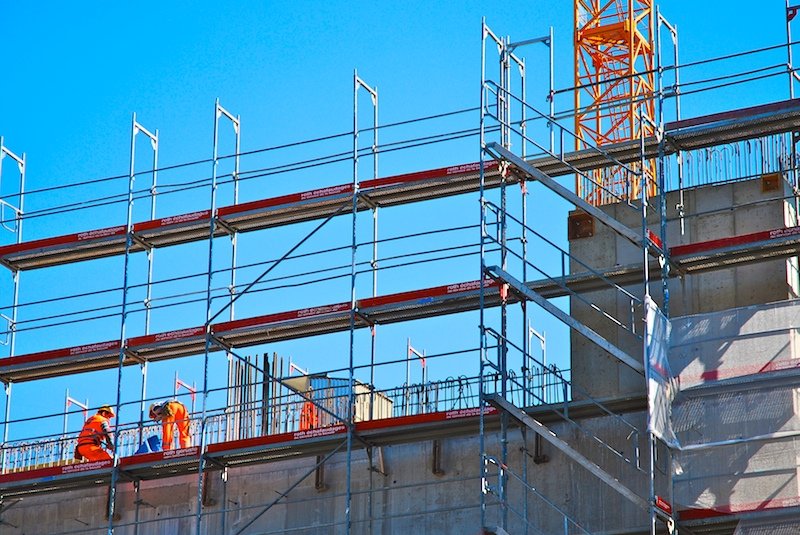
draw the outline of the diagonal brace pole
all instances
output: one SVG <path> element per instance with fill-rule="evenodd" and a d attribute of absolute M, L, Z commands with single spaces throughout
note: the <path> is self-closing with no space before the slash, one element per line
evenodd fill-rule
<path fill-rule="evenodd" d="M 491 394 L 486 397 L 489 403 L 504 411 L 535 432 L 545 440 L 600 479 L 627 499 L 642 509 L 649 511 L 649 506 L 648 502 L 590 460 L 559 438 L 542 423 L 526 414 L 526 413 L 497 394 Z"/>
<path fill-rule="evenodd" d="M 507 161 L 532 178 L 538 181 L 563 198 L 609 227 L 641 249 L 645 245 L 642 236 L 583 199 L 556 181 L 546 174 L 495 142 L 486 143 L 486 149 L 496 158 Z"/>
<path fill-rule="evenodd" d="M 631 368 L 643 375 L 644 371 L 644 365 L 613 344 L 609 342 L 595 331 L 575 319 L 551 303 L 538 293 L 519 281 L 504 270 L 497 266 L 488 266 L 485 271 L 490 277 L 508 285 L 522 297 L 534 302 L 561 321 L 587 338 Z"/>

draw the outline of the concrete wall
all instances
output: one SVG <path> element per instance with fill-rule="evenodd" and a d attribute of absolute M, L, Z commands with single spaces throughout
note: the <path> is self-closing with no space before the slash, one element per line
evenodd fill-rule
<path fill-rule="evenodd" d="M 791 194 L 788 184 L 775 191 L 762 191 L 762 181 L 757 179 L 725 184 L 700 187 L 685 191 L 684 202 L 686 215 L 682 231 L 675 207 L 679 201 L 676 191 L 667 194 L 667 246 L 671 247 L 788 226 L 797 225 L 794 206 L 782 198 Z M 672 317 L 782 300 L 798 296 L 797 260 L 777 259 L 739 267 L 718 270 L 672 279 L 669 284 L 670 299 L 669 312 Z M 613 397 L 619 395 L 641 394 L 645 388 L 642 376 L 606 353 L 574 331 L 571 335 L 573 381 L 594 397 Z M 642 346 L 640 339 L 601 316 L 595 306 L 627 325 L 636 325 L 639 333 L 642 310 L 632 307 L 630 299 L 617 290 L 602 290 L 583 294 L 570 300 L 571 315 L 636 358 L 641 360 Z M 594 236 L 570 240 L 570 254 L 596 269 L 603 270 L 642 262 L 642 252 L 600 222 L 595 222 Z M 602 207 L 606 213 L 638 232 L 641 228 L 641 212 L 624 205 L 615 204 Z M 659 273 L 651 273 L 651 294 L 659 301 L 664 301 Z M 632 294 L 639 297 L 643 295 L 643 285 L 636 284 L 624 287 Z M 648 226 L 655 234 L 660 232 L 657 218 L 650 213 Z M 571 268 L 575 273 L 587 270 L 573 261 Z"/>
<path fill-rule="evenodd" d="M 480 443 L 478 435 L 442 439 L 442 475 L 432 474 L 432 440 L 383 447 L 385 476 L 370 470 L 365 450 L 353 452 L 352 475 L 352 534 L 460 533 L 468 535 L 480 533 Z M 227 483 L 222 482 L 219 471 L 210 473 L 209 503 L 203 510 L 202 534 L 302 533 L 317 534 L 344 533 L 346 456 L 339 452 L 325 465 L 325 491 L 316 490 L 313 476 L 301 479 L 316 463 L 312 457 L 228 469 Z M 613 532 L 647 528 L 647 515 L 584 469 L 550 446 L 542 447 L 549 460 L 541 465 L 533 463 L 533 432 L 524 439 L 519 429 L 512 429 L 508 436 L 508 499 L 511 509 L 508 515 L 509 533 L 524 533 L 524 525 L 514 511 L 524 512 L 526 495 L 531 532 L 562 533 L 564 518 L 542 498 L 523 486 L 519 479 L 527 469 L 529 484 L 591 532 Z M 138 530 L 131 525 L 137 518 L 136 496 L 132 482 L 119 485 L 115 534 L 166 535 L 194 533 L 198 477 L 189 475 L 142 482 L 138 502 Z M 29 496 L 3 513 L 2 535 L 56 534 L 64 532 L 105 533 L 106 486 L 99 485 L 91 489 Z M 644 497 L 647 490 L 645 474 L 632 469 L 610 450 L 601 448 L 572 425 L 563 423 L 551 426 L 553 430 Z M 580 421 L 586 430 L 596 432 L 626 457 L 634 458 L 637 450 L 646 453 L 645 436 L 630 438 L 606 417 Z M 495 497 L 488 495 L 487 525 L 499 525 L 503 521 Z M 495 456 L 501 456 L 499 433 L 488 433 L 487 449 Z M 640 428 L 644 423 L 643 413 L 626 417 Z M 489 485 L 497 486 L 497 469 L 493 465 Z M 287 490 L 300 480 L 299 485 L 287 494 Z M 279 502 L 271 508 L 265 507 L 273 501 Z"/>

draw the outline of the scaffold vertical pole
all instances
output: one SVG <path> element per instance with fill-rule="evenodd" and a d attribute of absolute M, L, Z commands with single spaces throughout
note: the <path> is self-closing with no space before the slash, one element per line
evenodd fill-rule
<path fill-rule="evenodd" d="M 233 181 L 233 205 L 237 205 L 239 201 L 239 183 L 240 161 L 241 137 L 241 123 L 240 114 L 235 117 L 229 116 L 234 128 L 235 140 L 234 170 L 232 175 Z M 237 247 L 238 241 L 238 231 L 235 229 L 230 229 L 231 249 L 231 268 L 229 292 L 231 301 L 230 302 L 229 318 L 231 321 L 235 319 L 234 306 L 236 291 Z"/>
<path fill-rule="evenodd" d="M 786 22 L 787 54 L 787 68 L 789 76 L 789 98 L 794 99 L 794 82 L 796 78 L 800 78 L 796 73 L 793 67 L 792 40 L 791 33 L 791 22 L 796 16 L 800 10 L 800 5 L 790 6 L 790 0 L 786 0 Z M 792 186 L 797 193 L 798 188 L 798 169 L 796 149 L 797 145 L 796 138 L 797 132 L 793 131 L 789 133 L 791 152 L 790 164 L 792 179 Z M 800 211 L 800 198 L 796 194 L 795 199 L 795 212 Z"/>
<path fill-rule="evenodd" d="M 203 393 L 200 418 L 200 437 L 198 465 L 198 478 L 197 487 L 195 531 L 197 535 L 201 533 L 203 510 L 203 483 L 205 472 L 205 449 L 207 444 L 206 429 L 206 418 L 208 406 L 209 374 L 209 360 L 212 340 L 211 325 L 212 314 L 213 266 L 214 238 L 217 225 L 217 212 L 216 208 L 217 196 L 217 177 L 219 162 L 219 120 L 223 115 L 234 124 L 234 129 L 238 131 L 238 119 L 221 106 L 217 97 L 214 107 L 212 163 L 212 171 L 210 189 L 210 198 L 207 277 L 206 298 L 205 338 L 203 375 Z"/>
<path fill-rule="evenodd" d="M 530 350 L 529 337 L 525 329 L 530 330 L 528 310 L 528 304 L 526 300 L 520 300 L 522 315 L 522 328 L 524 332 L 522 340 L 522 362 L 521 367 L 523 391 L 522 396 L 522 405 L 527 406 L 529 399 L 529 392 L 530 370 L 528 366 Z M 527 180 L 520 178 L 520 197 L 521 219 L 522 226 L 520 240 L 522 255 L 522 281 L 528 281 L 527 270 L 528 230 L 527 206 L 528 188 Z M 527 158 L 527 90 L 526 67 L 524 59 L 518 64 L 521 77 L 521 87 L 520 118 L 521 156 L 523 160 Z M 527 455 L 523 455 L 523 475 L 527 483 Z M 527 449 L 527 430 L 522 426 L 523 446 Z M 553 130 L 552 121 L 549 125 L 551 137 L 551 152 L 553 152 Z M 527 499 L 523 505 L 525 518 L 527 518 Z M 552 86 L 548 95 L 548 101 L 552 94 Z M 549 121 L 553 120 L 552 108 Z M 552 75 L 550 79 L 552 85 Z"/>
<path fill-rule="evenodd" d="M 655 57 L 657 74 L 656 79 L 656 122 L 654 130 L 658 140 L 658 157 L 656 167 L 657 176 L 653 178 L 657 180 L 659 208 L 659 231 L 662 244 L 666 243 L 666 220 L 664 216 L 666 209 L 664 161 L 665 157 L 664 114 L 664 98 L 662 52 L 661 25 L 664 24 L 671 32 L 671 27 L 663 20 L 659 7 L 655 5 L 656 30 L 655 34 L 656 44 L 656 52 Z M 669 294 L 668 281 L 668 272 L 662 272 L 663 310 L 668 315 Z M 663 270 L 669 270 L 668 262 L 664 262 Z M 641 145 L 644 140 L 640 140 Z"/>
<path fill-rule="evenodd" d="M 527 159 L 527 91 L 526 62 L 522 59 L 518 64 L 521 79 L 520 88 L 521 92 L 520 107 L 520 121 L 521 155 L 523 159 Z M 520 197 L 521 219 L 522 226 L 520 238 L 520 244 L 522 252 L 522 280 L 527 281 L 528 220 L 527 215 L 527 180 L 520 178 Z M 523 407 L 528 404 L 529 381 L 530 375 L 528 365 L 530 349 L 528 342 L 529 338 L 525 331 L 522 341 L 522 360 L 521 367 L 523 391 L 522 396 Z M 523 332 L 529 324 L 528 305 L 527 300 L 520 300 L 522 315 L 522 326 Z M 523 479 L 527 484 L 527 455 L 523 455 Z M 523 441 L 523 447 L 527 449 L 527 430 L 523 426 L 521 430 Z M 523 516 L 527 519 L 527 498 L 523 503 Z M 552 153 L 553 133 L 552 123 L 550 123 L 551 147 Z M 552 92 L 552 87 L 548 95 L 548 101 Z M 549 119 L 552 121 L 552 108 Z"/>
<path fill-rule="evenodd" d="M 554 75 L 554 29 L 551 25 L 549 29 L 549 35 L 547 43 L 549 51 L 549 91 L 548 98 L 550 115 L 549 119 L 550 139 L 550 152 L 555 154 L 555 102 L 554 98 L 555 94 Z"/>
<path fill-rule="evenodd" d="M 650 298 L 649 279 L 650 239 L 648 235 L 647 211 L 648 203 L 647 193 L 648 189 L 646 168 L 644 115 L 640 109 L 639 113 L 640 129 L 639 141 L 640 157 L 640 165 L 639 170 L 641 174 L 640 181 L 642 185 L 640 189 L 641 201 L 641 217 L 643 272 L 643 303 L 648 303 Z M 651 421 L 652 407 L 648 406 L 647 421 L 647 435 L 649 454 L 648 487 L 648 503 L 650 535 L 656 535 L 655 485 L 655 439 L 651 429 Z M 645 379 L 649 389 L 649 372 L 650 360 L 646 334 L 642 341 L 642 351 L 645 369 Z M 642 333 L 648 333 L 648 320 L 646 310 L 644 310 L 642 318 L 643 322 Z"/>
<path fill-rule="evenodd" d="M 681 121 L 680 92 L 680 76 L 678 26 L 673 25 L 660 13 L 660 9 L 656 6 L 657 29 L 656 34 L 656 70 L 658 74 L 657 79 L 658 86 L 657 91 L 660 117 L 658 123 L 661 127 L 662 135 L 661 143 L 665 142 L 663 135 L 664 114 L 663 110 L 665 97 L 670 96 L 675 99 L 675 121 Z M 673 91 L 670 95 L 665 94 L 663 78 L 664 66 L 661 32 L 662 25 L 669 31 L 673 46 Z M 679 145 L 676 149 L 678 202 L 676 207 L 678 212 L 681 236 L 685 234 L 684 180 L 684 166 L 682 150 Z M 664 184 L 666 188 L 666 179 Z"/>
<path fill-rule="evenodd" d="M 378 242 L 379 238 L 378 229 L 378 205 L 374 203 L 372 207 L 373 223 L 373 237 L 371 266 L 372 272 L 372 297 L 376 297 L 378 285 Z M 373 179 L 378 179 L 378 136 L 379 132 L 378 123 L 378 109 L 379 103 L 377 86 L 371 89 L 367 89 L 370 93 L 373 106 L 373 141 L 371 146 L 373 163 Z M 373 324 L 371 328 L 370 384 L 370 404 L 369 419 L 372 420 L 374 416 L 375 390 L 375 369 L 377 334 L 377 325 Z M 370 500 L 372 495 L 370 492 Z M 370 506 L 370 513 L 372 509 Z"/>
<path fill-rule="evenodd" d="M 235 118 L 229 117 L 233 124 L 235 137 L 235 147 L 233 181 L 233 205 L 237 205 L 239 201 L 239 184 L 240 164 L 241 142 L 241 117 L 238 113 Z M 234 228 L 230 228 L 231 249 L 231 269 L 229 290 L 230 296 L 230 303 L 229 318 L 232 322 L 235 318 L 236 278 L 238 242 L 238 231 Z M 223 504 L 227 503 L 227 486 L 228 474 L 226 466 L 221 473 L 221 478 L 223 489 Z M 223 512 L 221 516 L 221 532 L 224 533 L 226 528 L 226 514 Z M 228 362 L 232 362 L 232 356 L 227 354 Z M 193 399 L 193 413 L 194 411 L 194 396 Z"/>
<path fill-rule="evenodd" d="M 795 75 L 793 67 L 792 41 L 791 32 L 791 20 L 796 16 L 799 6 L 790 6 L 790 0 L 785 0 L 785 23 L 787 43 L 787 69 L 789 80 L 789 98 L 794 99 L 794 81 Z"/>
<path fill-rule="evenodd" d="M 211 340 L 210 323 L 212 307 L 213 259 L 213 246 L 216 227 L 216 200 L 218 157 L 218 136 L 220 112 L 219 98 L 216 98 L 214 108 L 212 163 L 212 174 L 210 188 L 210 200 L 208 250 L 206 301 L 205 337 L 203 376 L 203 396 L 201 413 L 197 492 L 196 507 L 196 535 L 200 535 L 202 522 L 202 504 L 204 468 L 204 450 L 206 441 L 205 434 L 208 387 L 208 369 Z"/>
<path fill-rule="evenodd" d="M 8 149 L 4 144 L 3 137 L 0 135 L 0 183 L 2 183 L 2 162 L 5 157 L 9 157 L 16 162 L 19 174 L 18 201 L 16 206 L 10 205 L 14 213 L 14 223 L 15 243 L 18 245 L 22 243 L 22 235 L 24 216 L 25 182 L 26 172 L 26 157 L 25 152 L 20 156 Z M 9 357 L 15 356 L 16 340 L 16 328 L 18 320 L 19 301 L 20 269 L 12 269 L 12 297 L 11 316 L 9 326 Z"/>
<path fill-rule="evenodd" d="M 352 189 L 352 215 L 351 259 L 349 329 L 348 376 L 347 438 L 346 449 L 345 527 L 345 533 L 349 535 L 351 527 L 351 502 L 352 466 L 353 418 L 354 360 L 355 328 L 357 239 L 356 240 L 358 197 L 358 143 L 359 134 L 358 121 L 358 92 L 361 82 L 355 69 L 353 77 L 354 82 L 353 103 L 353 166 Z"/>
<path fill-rule="evenodd" d="M 486 345 L 485 322 L 485 253 L 486 226 L 485 215 L 485 179 L 486 109 L 487 105 L 486 68 L 486 55 L 487 37 L 491 34 L 483 16 L 481 24 L 481 71 L 479 139 L 480 144 L 479 179 L 480 240 L 479 245 L 480 266 L 479 319 L 479 426 L 479 445 L 480 449 L 479 470 L 481 480 L 480 498 L 480 526 L 482 530 L 486 526 L 487 510 L 487 504 L 486 495 L 489 490 L 485 460 L 486 456 L 485 445 L 486 441 L 485 432 L 485 410 L 484 373 Z"/>
<path fill-rule="evenodd" d="M 377 91 L 364 82 L 358 75 L 358 71 L 354 69 L 353 118 L 353 171 L 352 194 L 352 219 L 350 313 L 348 383 L 347 433 L 346 488 L 345 525 L 347 534 L 351 533 L 352 515 L 352 460 L 353 436 L 355 425 L 354 398 L 355 380 L 355 324 L 357 304 L 356 300 L 357 250 L 357 220 L 359 193 L 359 180 L 358 175 L 359 153 L 358 97 L 359 89 L 363 88 L 370 94 L 373 100 L 375 113 L 377 114 Z"/>
<path fill-rule="evenodd" d="M 122 399 L 123 368 L 126 348 L 125 344 L 126 336 L 130 253 L 133 242 L 133 217 L 135 170 L 133 166 L 134 160 L 131 156 L 128 180 L 125 250 L 123 260 L 123 272 L 122 299 L 120 317 L 120 346 L 117 370 L 117 388 L 115 408 L 115 412 L 118 419 L 121 417 L 120 410 Z M 119 433 L 115 431 L 113 441 L 113 464 L 108 503 L 108 534 L 113 535 L 116 492 L 116 487 L 119 477 L 119 456 L 117 452 L 119 445 Z M 135 153 L 135 144 L 137 128 L 136 115 L 134 111 L 132 117 L 130 154 Z"/>
<path fill-rule="evenodd" d="M 528 133 L 527 125 L 528 93 L 527 69 L 525 60 L 514 53 L 518 48 L 541 43 L 548 48 L 548 91 L 545 99 L 548 103 L 549 113 L 548 117 L 549 147 L 551 154 L 555 154 L 554 53 L 553 43 L 554 37 L 553 27 L 550 27 L 547 35 L 508 44 L 509 56 L 518 67 L 520 79 L 520 112 L 519 127 L 522 159 L 527 159 Z M 522 341 L 523 362 L 521 368 L 522 376 L 522 402 L 525 406 L 530 399 L 530 369 L 528 365 L 531 348 L 529 318 L 527 301 L 522 300 L 520 304 L 522 312 L 521 328 L 523 332 Z M 528 281 L 528 212 L 527 208 L 528 182 L 522 177 L 520 183 L 521 234 L 520 239 L 522 252 L 521 267 L 523 281 Z M 523 454 L 523 483 L 527 486 L 528 468 L 528 456 Z M 527 448 L 528 433 L 526 427 L 521 427 L 524 448 Z M 523 502 L 523 518 L 528 519 L 528 501 L 526 498 Z M 534 434 L 535 446 L 538 452 L 539 435 Z M 528 532 L 529 524 L 525 521 L 525 531 Z M 509 103 L 509 129 L 511 124 Z M 509 78 L 508 91 L 512 90 Z"/>
<path fill-rule="evenodd" d="M 154 220 L 156 215 L 157 176 L 158 170 L 158 130 L 151 132 L 139 123 L 134 116 L 133 123 L 133 137 L 141 133 L 148 137 L 153 152 L 152 167 L 152 179 L 150 189 L 150 221 Z M 147 274 L 144 305 L 145 314 L 144 325 L 145 334 L 150 334 L 154 251 L 153 247 L 146 247 L 147 261 Z M 146 408 L 148 360 L 144 360 L 140 365 L 141 381 L 141 389 L 139 419 L 139 424 L 137 432 L 137 444 L 141 444 L 143 440 L 144 417 Z M 136 494 L 135 507 L 135 513 L 134 535 L 139 535 L 139 519 L 141 503 L 140 496 L 140 484 L 135 484 L 134 489 Z M 135 171 L 135 143 L 130 153 L 130 168 Z"/>
<path fill-rule="evenodd" d="M 140 133 L 148 137 L 153 152 L 152 169 L 152 180 L 150 190 L 150 220 L 154 220 L 156 215 L 157 174 L 158 168 L 158 130 L 151 132 L 139 123 L 134 116 L 133 123 L 133 134 L 134 140 L 130 156 L 130 169 L 135 171 L 135 137 Z M 145 318 L 144 323 L 145 335 L 150 333 L 154 251 L 153 247 L 146 247 L 147 259 L 147 276 L 145 290 L 146 294 L 144 302 Z M 137 436 L 137 443 L 142 443 L 142 433 L 146 403 L 147 373 L 148 363 L 145 359 L 140 365 L 141 379 L 141 393 L 139 425 Z M 138 524 L 134 530 L 138 533 Z M 139 507 L 137 503 L 137 515 Z"/>
<path fill-rule="evenodd" d="M 16 162 L 19 173 L 18 201 L 16 207 L 13 207 L 15 224 L 14 225 L 15 241 L 16 245 L 22 243 L 22 235 L 24 216 L 25 182 L 26 168 L 26 156 L 24 152 L 20 157 L 6 147 L 2 136 L 0 136 L 0 184 L 3 176 L 2 163 L 5 157 L 9 157 Z M 12 268 L 12 300 L 8 342 L 9 348 L 9 357 L 16 356 L 16 329 L 18 320 L 20 277 L 20 270 Z M 5 409 L 3 429 L 2 456 L 0 460 L 0 471 L 5 472 L 7 465 L 6 445 L 8 441 L 12 386 L 12 381 L 4 382 L 5 404 Z"/>
<path fill-rule="evenodd" d="M 665 146 L 666 140 L 665 131 L 664 102 L 666 97 L 663 85 L 663 70 L 662 45 L 660 27 L 662 23 L 670 33 L 673 46 L 674 75 L 675 91 L 673 96 L 676 102 L 676 121 L 680 120 L 679 66 L 678 45 L 678 32 L 677 27 L 669 23 L 656 5 L 656 17 L 658 28 L 656 33 L 657 41 L 657 55 L 658 87 L 657 91 L 659 111 L 656 128 L 659 137 L 658 170 L 659 209 L 661 249 L 663 259 L 661 272 L 663 299 L 663 313 L 669 319 L 670 301 L 669 281 L 670 269 L 669 247 L 667 245 L 667 215 L 666 194 L 667 188 L 665 166 L 666 151 Z M 684 231 L 683 182 L 683 165 L 681 152 L 678 148 L 677 155 L 678 163 L 679 213 L 682 235 Z M 674 504 L 674 482 L 672 464 L 672 451 L 668 450 L 669 461 L 666 473 L 670 504 Z M 655 471 L 655 444 L 650 453 L 651 461 L 651 472 Z M 670 520 L 675 524 L 675 510 L 673 506 L 668 513 Z M 649 372 L 649 356 L 645 351 L 646 372 Z M 650 427 L 648 420 L 648 437 L 653 437 Z M 655 492 L 653 491 L 653 507 L 655 507 Z M 650 415 L 648 410 L 648 419 Z"/>
<path fill-rule="evenodd" d="M 410 408 L 411 398 L 411 389 L 410 376 L 411 372 L 410 368 L 411 364 L 411 349 L 410 338 L 407 338 L 407 345 L 405 358 L 406 362 L 405 383 L 403 399 L 404 399 L 404 415 L 408 416 L 411 412 Z"/>
<path fill-rule="evenodd" d="M 502 40 L 500 59 L 500 77 L 501 85 L 498 91 L 502 98 L 499 102 L 498 115 L 500 119 L 501 141 L 502 146 L 510 150 L 512 144 L 511 133 L 511 89 L 510 85 L 512 52 L 510 38 L 505 36 Z M 501 287 L 500 318 L 500 346 L 498 355 L 500 372 L 500 394 L 504 399 L 508 399 L 508 349 L 507 345 L 508 327 L 508 314 L 507 287 Z M 500 262 L 503 270 L 507 269 L 508 260 L 507 237 L 507 212 L 508 208 L 507 179 L 506 173 L 501 170 L 500 191 Z M 507 483 L 505 470 L 501 470 L 498 480 L 498 491 L 501 510 L 501 528 L 508 529 Z M 500 415 L 500 433 L 501 461 L 503 467 L 507 466 L 508 460 L 508 415 L 504 410 Z"/>
<path fill-rule="evenodd" d="M 155 220 L 156 216 L 157 184 L 159 147 L 158 140 L 159 133 L 157 129 L 152 134 L 138 123 L 138 131 L 148 136 L 151 142 L 151 147 L 153 151 L 152 170 L 152 180 L 150 190 L 150 221 Z M 147 256 L 148 268 L 146 288 L 145 313 L 145 335 L 150 333 L 151 308 L 154 252 L 152 247 L 147 249 Z"/>
<path fill-rule="evenodd" d="M 0 460 L 0 472 L 5 473 L 8 463 L 7 446 L 9 434 L 10 416 L 12 396 L 12 382 L 4 382 L 5 405 L 3 429 L 2 456 Z"/>
<path fill-rule="evenodd" d="M 507 393 L 506 343 L 505 338 L 507 327 L 507 303 L 504 297 L 506 288 L 501 285 L 501 334 L 497 339 L 497 365 L 488 364 L 488 354 L 485 302 L 486 284 L 486 241 L 488 236 L 486 218 L 485 176 L 486 116 L 490 115 L 488 102 L 489 86 L 486 79 L 486 49 L 488 36 L 498 50 L 500 83 L 495 85 L 495 102 L 497 119 L 500 124 L 500 143 L 505 147 L 511 146 L 510 111 L 510 63 L 512 55 L 510 48 L 510 39 L 497 37 L 482 19 L 480 141 L 479 187 L 480 199 L 480 281 L 479 302 L 480 358 L 479 381 L 480 429 L 481 519 L 482 527 L 486 527 L 487 515 L 486 495 L 490 492 L 496 492 L 500 505 L 500 524 L 503 529 L 507 527 L 507 509 L 505 489 L 507 448 L 507 415 L 500 414 L 501 469 L 498 474 L 498 487 L 491 490 L 487 476 L 488 455 L 486 449 L 485 423 L 486 411 L 486 384 L 485 369 L 487 364 L 500 372 L 500 395 L 505 397 Z M 500 187 L 501 200 L 497 223 L 499 227 L 501 263 L 505 265 L 507 254 L 505 238 L 506 180 L 503 166 L 499 170 L 501 178 Z"/>

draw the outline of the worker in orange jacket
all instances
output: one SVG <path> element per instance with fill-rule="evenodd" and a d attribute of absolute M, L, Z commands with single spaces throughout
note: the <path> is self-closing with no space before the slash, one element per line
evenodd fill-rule
<path fill-rule="evenodd" d="M 111 456 L 103 449 L 102 444 L 105 443 L 106 448 L 113 453 L 114 449 L 110 429 L 109 420 L 115 417 L 115 413 L 109 405 L 104 405 L 99 408 L 96 414 L 87 419 L 78 437 L 74 457 L 79 460 L 84 459 L 91 461 L 96 461 L 111 460 Z"/>
<path fill-rule="evenodd" d="M 174 448 L 173 439 L 174 427 L 177 427 L 180 448 L 190 448 L 192 442 L 189 430 L 190 424 L 190 420 L 188 412 L 185 406 L 178 401 L 167 401 L 160 403 L 155 403 L 150 406 L 149 415 L 151 419 L 162 422 L 162 448 L 166 450 Z"/>
<path fill-rule="evenodd" d="M 301 410 L 299 425 L 299 430 L 306 430 L 315 429 L 319 427 L 318 409 L 316 405 L 312 400 L 313 398 L 312 390 L 309 386 L 309 391 L 305 394 L 306 400 L 303 404 Z"/>

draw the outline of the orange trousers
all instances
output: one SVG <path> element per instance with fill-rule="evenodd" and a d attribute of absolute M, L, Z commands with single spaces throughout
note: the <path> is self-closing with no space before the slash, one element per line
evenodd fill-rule
<path fill-rule="evenodd" d="M 111 460 L 111 456 L 100 446 L 91 443 L 87 443 L 76 446 L 76 451 L 84 458 L 89 461 L 96 461 Z"/>
<path fill-rule="evenodd" d="M 178 428 L 179 448 L 186 448 L 191 447 L 191 438 L 189 430 L 190 426 L 190 420 L 185 406 L 179 403 L 172 403 L 171 407 L 173 414 L 162 419 L 162 447 L 164 450 L 173 449 L 174 426 Z"/>

